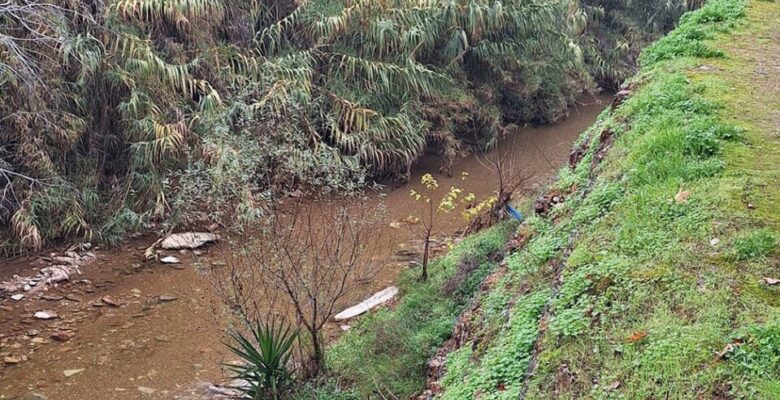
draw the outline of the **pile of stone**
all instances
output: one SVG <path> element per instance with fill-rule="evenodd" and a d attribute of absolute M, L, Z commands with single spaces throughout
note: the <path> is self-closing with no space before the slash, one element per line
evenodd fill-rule
<path fill-rule="evenodd" d="M 48 257 L 42 257 L 32 263 L 38 265 L 45 265 L 35 275 L 24 277 L 15 274 L 12 279 L 0 283 L 0 297 L 9 297 L 17 301 L 23 299 L 25 295 L 20 293 L 30 294 L 44 290 L 48 287 L 56 287 L 64 282 L 70 281 L 74 275 L 81 274 L 81 268 L 95 261 L 97 257 L 93 252 L 89 251 L 89 242 L 68 249 L 64 254 L 51 253 Z"/>

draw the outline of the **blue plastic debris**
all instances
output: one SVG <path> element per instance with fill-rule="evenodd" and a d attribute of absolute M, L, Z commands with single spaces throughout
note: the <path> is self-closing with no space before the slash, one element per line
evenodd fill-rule
<path fill-rule="evenodd" d="M 509 215 L 514 219 L 518 221 L 523 221 L 524 218 L 521 212 L 518 211 L 508 204 L 506 204 L 505 208 Z"/>

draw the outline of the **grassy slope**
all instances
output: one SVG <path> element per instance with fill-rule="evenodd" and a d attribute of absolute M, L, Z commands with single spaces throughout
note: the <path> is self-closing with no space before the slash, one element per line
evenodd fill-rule
<path fill-rule="evenodd" d="M 574 171 L 563 171 L 556 188 L 569 193 L 568 200 L 547 218 L 530 220 L 518 233 L 529 244 L 509 257 L 508 269 L 495 289 L 479 300 L 479 310 L 470 321 L 475 332 L 472 343 L 450 354 L 443 380 L 444 398 L 564 398 L 688 399 L 693 398 L 780 398 L 780 290 L 760 283 L 763 277 L 780 277 L 780 254 L 776 248 L 780 223 L 780 86 L 780 3 L 752 1 L 742 17 L 744 3 L 739 0 L 712 0 L 700 11 L 688 15 L 677 30 L 644 53 L 642 71 L 633 81 L 635 92 L 619 109 L 605 115 L 581 140 L 593 142 L 584 159 Z M 597 136 L 605 129 L 615 133 L 616 142 L 593 176 L 590 170 Z M 722 359 L 716 355 L 729 344 L 735 345 Z M 686 201 L 673 200 L 680 191 L 690 193 Z"/>
<path fill-rule="evenodd" d="M 705 8 L 686 17 L 680 28 L 644 53 L 642 71 L 632 82 L 634 93 L 619 109 L 606 113 L 579 141 L 589 149 L 574 170 L 565 169 L 552 189 L 565 193 L 567 200 L 546 218 L 532 217 L 517 232 L 516 242 L 524 243 L 491 278 L 491 291 L 479 293 L 466 315 L 471 341 L 450 353 L 440 384 L 446 399 L 586 398 L 667 399 L 714 398 L 780 398 L 780 290 L 760 283 L 764 276 L 780 277 L 777 243 L 780 221 L 780 113 L 780 36 L 779 3 L 755 1 L 746 7 L 742 0 L 711 0 Z M 449 334 L 456 314 L 465 308 L 476 285 L 471 283 L 461 296 L 442 296 L 441 287 L 468 253 L 482 263 L 475 281 L 497 265 L 486 256 L 502 248 L 502 228 L 471 238 L 463 248 L 438 262 L 438 274 L 425 286 L 408 279 L 402 283 L 404 295 L 396 308 L 374 314 L 328 352 L 336 379 L 357 389 L 353 392 L 319 391 L 319 398 L 405 397 L 422 389 L 425 362 Z M 603 131 L 614 133 L 615 141 L 603 162 L 592 163 Z M 735 346 L 721 359 L 716 355 L 729 344 Z M 680 192 L 688 192 L 688 198 L 678 202 L 673 199 Z"/>
<path fill-rule="evenodd" d="M 408 270 L 400 279 L 401 300 L 391 309 L 383 309 L 366 317 L 335 345 L 328 349 L 327 362 L 332 374 L 342 383 L 348 383 L 354 390 L 345 393 L 333 388 L 321 389 L 314 397 L 319 399 L 342 398 L 366 398 L 373 394 L 377 395 L 390 393 L 402 397 L 407 397 L 422 389 L 425 379 L 425 365 L 452 331 L 453 322 L 477 289 L 481 280 L 495 268 L 503 248 L 516 226 L 510 223 L 503 223 L 490 229 L 469 237 L 446 255 L 434 260 L 430 268 L 430 279 L 424 283 L 418 282 L 419 270 Z M 476 266 L 465 280 L 460 280 L 449 293 L 442 288 L 455 276 L 464 262 Z"/>

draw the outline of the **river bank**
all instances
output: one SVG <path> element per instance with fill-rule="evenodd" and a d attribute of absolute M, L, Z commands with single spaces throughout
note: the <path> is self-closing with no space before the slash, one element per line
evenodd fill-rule
<path fill-rule="evenodd" d="M 0 301 L 0 354 L 13 360 L 0 368 L 0 398 L 6 399 L 37 391 L 55 399 L 83 399 L 174 398 L 194 389 L 198 381 L 217 382 L 223 379 L 220 363 L 226 361 L 228 356 L 222 344 L 225 325 L 222 306 L 214 294 L 208 279 L 198 272 L 196 265 L 207 266 L 220 262 L 221 254 L 218 247 L 205 248 L 203 254 L 169 252 L 181 259 L 181 264 L 169 265 L 146 261 L 143 252 L 156 238 L 137 238 L 116 249 L 91 249 L 97 259 L 82 268 L 81 274 L 61 286 L 18 301 L 6 297 Z M 608 102 L 606 96 L 585 99 L 571 110 L 570 118 L 551 126 L 522 129 L 500 142 L 495 151 L 511 151 L 515 153 L 515 167 L 523 171 L 526 182 L 521 188 L 521 194 L 529 193 L 552 176 L 567 161 L 573 140 L 593 122 Z M 448 185 L 456 180 L 464 189 L 482 196 L 490 195 L 496 187 L 495 179 L 477 158 L 471 157 L 458 160 L 452 167 L 452 178 L 441 176 L 442 185 Z M 419 176 L 438 169 L 437 157 L 427 156 L 418 163 L 409 184 L 375 195 L 374 200 L 383 202 L 394 220 L 400 220 L 408 216 L 413 205 L 408 192 L 419 184 Z M 398 267 L 384 269 L 382 274 L 348 297 L 349 302 L 358 302 L 367 294 L 392 284 L 403 266 L 401 262 Z M 16 275 L 31 275 L 36 257 L 6 261 L 0 273 L 0 282 Z M 396 243 L 409 243 L 411 238 L 410 230 L 385 227 L 386 231 L 397 236 Z M 463 221 L 458 214 L 443 225 L 443 235 L 462 228 Z M 58 314 L 57 319 L 41 320 L 34 318 L 34 313 L 44 309 Z M 70 336 L 63 342 L 53 338 L 52 334 L 64 331 Z M 460 182 L 461 172 L 469 172 L 468 181 Z M 115 305 L 103 301 L 107 296 Z"/>
<path fill-rule="evenodd" d="M 780 210 L 780 115 L 780 63 L 778 3 L 765 1 L 711 0 L 700 10 L 684 16 L 679 27 L 643 53 L 640 74 L 628 81 L 612 109 L 579 138 L 572 162 L 546 190 L 547 195 L 566 198 L 527 220 L 504 241 L 487 231 L 468 239 L 471 244 L 425 287 L 410 283 L 395 308 L 365 322 L 330 350 L 337 367 L 332 379 L 351 384 L 322 389 L 334 398 L 358 398 L 483 399 L 776 399 L 780 397 L 778 350 L 780 346 L 779 272 Z M 490 272 L 465 301 L 444 290 L 462 269 Z M 453 318 L 452 305 L 463 307 Z M 366 368 L 352 368 L 360 361 Z"/>

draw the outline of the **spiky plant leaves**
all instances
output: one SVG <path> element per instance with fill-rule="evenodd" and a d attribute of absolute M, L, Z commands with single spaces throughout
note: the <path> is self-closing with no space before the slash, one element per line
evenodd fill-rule
<path fill-rule="evenodd" d="M 293 346 L 298 337 L 299 330 L 285 324 L 272 321 L 268 323 L 258 323 L 253 327 L 251 340 L 239 332 L 229 333 L 235 344 L 229 343 L 225 345 L 236 355 L 242 359 L 243 364 L 225 364 L 233 373 L 235 378 L 243 381 L 247 384 L 234 387 L 244 394 L 245 398 L 254 399 L 279 399 L 289 387 L 292 381 L 292 375 L 287 366 L 293 353 Z"/>

